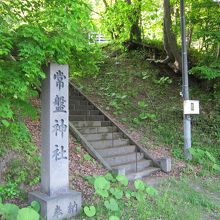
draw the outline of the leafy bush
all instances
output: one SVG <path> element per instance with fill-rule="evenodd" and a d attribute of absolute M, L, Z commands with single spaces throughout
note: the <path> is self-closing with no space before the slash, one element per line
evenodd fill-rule
<path fill-rule="evenodd" d="M 190 151 L 193 157 L 193 162 L 201 165 L 206 169 L 210 171 L 216 171 L 220 172 L 220 166 L 218 160 L 207 150 L 205 150 L 197 148 L 190 148 Z"/>
<path fill-rule="evenodd" d="M 37 90 L 45 76 L 42 68 L 50 62 L 54 62 L 62 64 L 67 63 L 71 64 L 72 72 L 79 74 L 92 73 L 97 72 L 96 60 L 100 58 L 99 49 L 94 45 L 88 45 L 88 34 L 93 28 L 90 18 L 90 12 L 87 4 L 82 0 L 63 0 L 59 1 L 37 0 L 29 0 L 25 1 L 21 0 L 3 0 L 0 4 L 0 107 L 0 134 L 1 146 L 0 155 L 3 156 L 8 152 L 15 151 L 18 158 L 10 163 L 4 175 L 6 183 L 0 189 L 4 197 L 13 197 L 20 194 L 16 192 L 15 188 L 19 189 L 21 184 L 33 184 L 39 181 L 38 170 L 39 172 L 39 159 L 37 155 L 35 147 L 31 144 L 31 140 L 28 132 L 23 123 L 23 118 L 27 116 L 36 117 L 37 113 L 30 103 L 30 99 L 37 95 Z M 11 183 L 17 184 L 12 188 Z"/>
<path fill-rule="evenodd" d="M 218 61 L 212 62 L 208 65 L 205 63 L 198 64 L 197 66 L 193 67 L 190 71 L 190 73 L 196 75 L 198 78 L 210 80 L 220 77 L 220 60 L 216 60 Z M 213 59 L 215 59 L 214 57 Z"/>
<path fill-rule="evenodd" d="M 84 210 L 83 208 L 84 214 L 88 217 L 103 218 L 111 220 L 115 219 L 116 220 L 124 217 L 128 218 L 132 218 L 140 217 L 140 213 L 144 220 L 151 215 L 151 211 L 147 209 L 146 204 L 150 201 L 155 205 L 154 197 L 156 197 L 158 193 L 157 190 L 150 186 L 148 186 L 140 180 L 136 180 L 134 183 L 135 190 L 131 190 L 128 186 L 128 181 L 126 177 L 122 175 L 115 176 L 109 173 L 104 176 L 98 176 L 94 177 L 88 176 L 84 178 L 93 185 L 95 190 L 95 197 L 93 201 L 96 201 L 95 204 L 89 205 L 85 205 Z M 141 213 L 138 212 L 142 209 Z M 130 211 L 132 208 L 132 212 Z"/>
<path fill-rule="evenodd" d="M 50 62 L 65 63 L 70 63 L 75 73 L 82 74 L 86 72 L 93 72 L 97 71 L 96 61 L 97 47 L 89 45 L 87 37 L 88 33 L 92 28 L 92 24 L 90 20 L 90 13 L 86 3 L 80 0 L 73 0 L 52 1 L 42 0 L 43 1 L 33 0 L 24 1 L 2 0 L 0 6 L 0 43 L 0 85 L 0 126 L 7 126 L 11 123 L 18 120 L 18 115 L 20 117 L 34 111 L 29 103 L 29 98 L 36 95 L 35 89 L 39 87 L 42 79 L 45 77 L 42 67 Z"/>
<path fill-rule="evenodd" d="M 24 124 L 18 123 L 11 123 L 7 129 L 2 127 L 0 135 L 1 144 L 0 148 L 3 149 L 2 154 L 2 158 L 6 161 L 6 165 L 5 169 L 1 170 L 4 182 L 0 186 L 0 193 L 3 198 L 16 198 L 21 196 L 21 190 L 22 186 L 27 185 L 33 185 L 39 182 L 40 179 L 39 174 L 40 161 L 39 154 L 35 146 L 31 142 L 31 138 L 29 133 L 27 129 Z M 5 138 L 7 135 L 7 139 Z"/>
<path fill-rule="evenodd" d="M 40 206 L 38 202 L 34 201 L 31 204 L 31 206 L 23 208 L 20 209 L 19 207 L 13 204 L 8 203 L 4 204 L 0 200 L 0 218 L 3 220 L 39 220 L 41 219 L 39 214 L 38 213 L 40 210 Z"/>
<path fill-rule="evenodd" d="M 133 8 L 134 10 L 134 5 L 130 4 L 130 6 L 127 2 L 120 0 L 114 4 L 109 6 L 105 12 L 102 21 L 103 29 L 110 33 L 113 39 L 122 42 L 128 39 L 129 39 L 130 30 L 134 17 Z"/>

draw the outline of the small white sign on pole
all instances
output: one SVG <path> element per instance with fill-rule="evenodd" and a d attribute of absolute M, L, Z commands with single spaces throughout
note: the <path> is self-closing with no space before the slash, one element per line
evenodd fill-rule
<path fill-rule="evenodd" d="M 199 101 L 197 100 L 184 100 L 184 114 L 188 115 L 193 114 L 200 114 L 199 103 Z"/>

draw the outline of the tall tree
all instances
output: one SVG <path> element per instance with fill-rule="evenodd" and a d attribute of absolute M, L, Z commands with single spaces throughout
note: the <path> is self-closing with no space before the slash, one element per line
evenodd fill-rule
<path fill-rule="evenodd" d="M 140 25 L 141 13 L 141 4 L 142 4 L 141 0 L 119 0 L 115 1 L 115 3 L 110 4 L 105 0 L 103 0 L 103 4 L 105 5 L 105 10 L 103 22 L 105 25 L 105 27 L 111 35 L 113 39 L 116 39 L 121 41 L 125 41 L 127 40 L 141 42 L 141 29 Z"/>
<path fill-rule="evenodd" d="M 164 10 L 163 23 L 163 32 L 164 48 L 167 54 L 167 57 L 161 62 L 165 63 L 169 63 L 177 70 L 181 70 L 181 54 L 179 49 L 177 43 L 176 37 L 172 29 L 171 9 L 171 7 L 170 0 L 164 0 L 163 3 Z"/>
<path fill-rule="evenodd" d="M 138 0 L 133 3 L 135 3 L 132 11 L 132 17 L 130 18 L 131 22 L 130 33 L 130 41 L 136 40 L 134 41 L 140 42 L 142 41 L 141 36 L 140 20 L 141 16 L 141 0 Z M 131 0 L 126 0 L 128 4 L 132 4 Z"/>

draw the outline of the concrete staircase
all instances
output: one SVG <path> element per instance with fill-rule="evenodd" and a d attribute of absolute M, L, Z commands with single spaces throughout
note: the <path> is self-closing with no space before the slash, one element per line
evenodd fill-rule
<path fill-rule="evenodd" d="M 160 170 L 159 165 L 148 153 L 145 148 L 139 145 L 127 134 L 119 126 L 114 123 L 112 119 L 108 116 L 82 93 L 74 84 L 70 83 L 69 96 L 69 109 L 70 131 L 76 138 L 80 140 L 82 144 L 92 156 L 98 160 L 110 171 L 118 172 L 118 173 L 126 175 L 129 180 L 140 178 L 151 175 Z"/>

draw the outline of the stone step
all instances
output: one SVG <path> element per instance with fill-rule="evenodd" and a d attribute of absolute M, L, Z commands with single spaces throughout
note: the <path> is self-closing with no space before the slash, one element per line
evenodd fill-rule
<path fill-rule="evenodd" d="M 72 91 L 70 88 L 69 92 L 69 96 L 83 96 L 78 92 Z"/>
<path fill-rule="evenodd" d="M 89 141 L 94 148 L 97 149 L 101 149 L 111 147 L 116 147 L 125 145 L 129 145 L 130 143 L 129 139 L 118 139 L 116 140 L 103 140 L 93 141 Z"/>
<path fill-rule="evenodd" d="M 105 120 L 105 116 L 103 115 L 69 115 L 69 120 L 72 121 L 103 121 Z"/>
<path fill-rule="evenodd" d="M 74 93 L 79 93 L 79 91 L 72 86 L 69 87 L 69 92 Z"/>
<path fill-rule="evenodd" d="M 75 105 L 88 105 L 91 103 L 86 100 L 75 100 L 71 99 L 70 102 L 69 106 L 70 104 L 70 106 Z"/>
<path fill-rule="evenodd" d="M 112 126 L 112 122 L 108 120 L 104 121 L 102 121 L 101 124 L 102 127 L 108 126 Z"/>
<path fill-rule="evenodd" d="M 152 161 L 151 160 L 143 159 L 138 161 L 137 160 L 137 165 L 136 163 L 136 159 L 135 161 L 131 161 L 131 162 L 115 166 L 111 167 L 114 169 L 121 170 L 125 170 L 125 173 L 130 172 L 136 172 L 136 167 L 137 169 L 137 170 L 141 170 L 148 167 L 152 165 Z"/>
<path fill-rule="evenodd" d="M 109 169 L 117 170 L 121 173 L 125 173 L 128 179 L 131 180 L 148 176 L 160 170 L 160 168 L 153 167 L 154 165 L 152 160 L 144 158 L 144 154 L 140 152 L 135 152 L 140 150 L 138 146 L 132 144 L 132 142 L 124 133 L 124 131 L 119 128 L 93 104 L 77 90 L 74 86 L 70 86 L 69 95 L 69 103 L 70 121 L 77 129 L 81 133 L 80 137 L 84 136 L 83 141 L 91 143 L 86 146 L 94 151 L 94 148 L 98 154 L 96 155 L 99 160 Z"/>
<path fill-rule="evenodd" d="M 83 127 L 100 127 L 105 126 L 103 127 L 107 126 L 111 126 L 111 122 L 109 121 L 72 121 L 72 123 L 75 127 L 79 128 L 78 127 L 82 128 Z"/>
<path fill-rule="evenodd" d="M 149 168 L 144 168 L 144 169 L 137 172 L 133 172 L 126 174 L 126 176 L 128 179 L 129 180 L 141 179 L 143 177 L 149 176 L 155 173 L 160 170 L 160 168 L 152 167 L 147 167 Z"/>
<path fill-rule="evenodd" d="M 86 98 L 82 96 L 78 95 L 73 94 L 75 95 L 70 94 L 69 96 L 69 100 L 73 101 L 74 100 L 86 101 Z"/>
<path fill-rule="evenodd" d="M 69 106 L 69 110 L 72 111 L 76 110 L 79 111 L 93 110 L 96 108 L 92 105 L 78 105 L 72 104 Z"/>
<path fill-rule="evenodd" d="M 123 146 L 110 148 L 100 149 L 97 150 L 102 157 L 109 157 L 117 155 L 130 153 L 135 151 L 135 147 L 137 146 L 134 145 L 127 145 Z"/>
<path fill-rule="evenodd" d="M 91 127 L 81 128 L 77 129 L 81 132 L 79 133 L 86 134 L 91 134 L 102 133 L 115 132 L 117 131 L 117 127 L 113 126 L 109 126 L 107 127 Z"/>
<path fill-rule="evenodd" d="M 105 133 L 89 134 L 84 134 L 84 136 L 88 141 L 103 140 L 110 140 L 114 139 L 123 138 L 123 134 L 120 132 L 115 132 L 111 133 Z"/>
<path fill-rule="evenodd" d="M 101 115 L 99 110 L 75 110 L 71 109 L 69 114 L 72 115 Z"/>
<path fill-rule="evenodd" d="M 117 166 L 122 164 L 131 162 L 137 159 L 138 160 L 140 160 L 144 158 L 144 157 L 143 153 L 137 153 L 136 155 L 136 152 L 134 152 L 130 153 L 121 155 L 119 155 L 108 157 L 104 157 L 104 158 L 110 166 Z"/>

